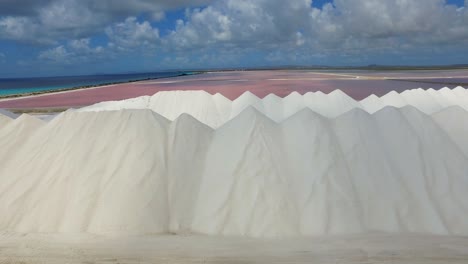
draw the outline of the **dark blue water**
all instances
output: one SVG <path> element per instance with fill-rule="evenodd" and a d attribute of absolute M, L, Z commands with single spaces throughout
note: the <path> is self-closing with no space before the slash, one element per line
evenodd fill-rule
<path fill-rule="evenodd" d="M 124 74 L 93 75 L 85 76 L 46 77 L 34 78 L 0 78 L 0 96 L 37 92 L 70 88 L 86 86 L 93 86 L 112 83 L 126 82 L 140 80 L 165 78 L 196 74 L 192 72 L 156 72 L 152 73 Z"/>

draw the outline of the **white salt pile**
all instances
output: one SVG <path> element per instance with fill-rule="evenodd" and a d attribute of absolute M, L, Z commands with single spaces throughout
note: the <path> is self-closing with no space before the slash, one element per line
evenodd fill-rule
<path fill-rule="evenodd" d="M 468 235 L 468 139 L 467 91 L 462 88 L 453 90 L 429 91 L 415 90 L 399 94 L 391 93 L 381 98 L 372 97 L 357 103 L 339 91 L 326 96 L 320 93 L 301 95 L 294 93 L 283 100 L 273 95 L 261 100 L 248 93 L 231 103 L 220 95 L 211 96 L 203 92 L 169 92 L 113 103 L 104 103 L 79 111 L 66 111 L 47 123 L 24 115 L 16 120 L 0 121 L 0 232 L 121 233 L 125 234 L 162 233 L 168 232 L 261 237 L 276 237 L 360 233 L 372 231 Z M 106 109 L 125 109 L 117 111 L 93 111 Z M 123 108 L 149 108 L 153 109 L 128 110 Z"/>
<path fill-rule="evenodd" d="M 212 95 L 204 91 L 181 91 L 159 92 L 152 96 L 144 96 L 126 100 L 105 102 L 82 108 L 77 111 L 99 111 L 129 109 L 150 109 L 170 120 L 174 120 L 183 112 L 191 115 L 203 123 L 213 128 L 217 128 L 236 116 L 250 105 L 274 121 L 281 122 L 304 108 L 308 108 L 321 115 L 327 117 L 334 118 L 352 109 L 359 108 L 370 113 L 374 113 L 386 106 L 393 106 L 399 108 L 409 105 L 414 107 L 427 114 L 431 114 L 451 106 L 458 106 L 468 111 L 468 91 L 460 86 L 452 90 L 447 87 L 437 91 L 432 89 L 427 90 L 419 89 L 405 91 L 400 94 L 393 91 L 381 97 L 372 95 L 361 101 L 356 101 L 341 91 L 336 90 L 327 95 L 321 92 L 310 92 L 303 95 L 294 92 L 283 99 L 275 95 L 271 94 L 261 99 L 248 91 L 232 102 L 220 94 Z"/>
<path fill-rule="evenodd" d="M 6 117 L 8 117 L 12 119 L 14 119 L 18 117 L 18 115 L 6 110 L 2 109 L 0 109 L 0 116 Z M 3 117 L 0 117 L 1 118 Z"/>

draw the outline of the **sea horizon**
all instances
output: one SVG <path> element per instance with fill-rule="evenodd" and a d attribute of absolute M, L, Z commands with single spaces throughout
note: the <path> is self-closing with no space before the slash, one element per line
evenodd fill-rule
<path fill-rule="evenodd" d="M 9 96 L 22 95 L 32 93 L 39 93 L 51 91 L 74 89 L 97 86 L 131 82 L 164 78 L 169 78 L 197 74 L 195 71 L 159 71 L 161 72 L 138 73 L 105 74 L 82 75 L 70 76 L 28 77 L 0 78 L 0 96 Z"/>

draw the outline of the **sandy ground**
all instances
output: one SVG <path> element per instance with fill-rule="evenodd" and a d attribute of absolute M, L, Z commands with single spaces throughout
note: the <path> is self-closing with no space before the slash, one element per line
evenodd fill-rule
<path fill-rule="evenodd" d="M 239 238 L 226 238 L 202 236 L 186 236 L 174 235 L 126 237 L 109 237 L 86 235 L 66 236 L 39 234 L 22 235 L 0 235 L 0 263 L 154 263 L 321 263 L 331 264 L 342 263 L 351 264 L 355 263 L 410 264 L 436 264 L 468 263 L 468 237 L 458 237 L 419 235 L 391 235 L 381 234 L 355 235 L 309 238 L 293 238 L 278 240 Z"/>
<path fill-rule="evenodd" d="M 236 98 L 246 91 L 250 91 L 259 97 L 263 97 L 271 93 L 283 97 L 294 91 L 301 93 L 320 91 L 327 93 L 340 89 L 356 100 L 360 100 L 372 94 L 381 96 L 393 90 L 399 92 L 409 89 L 418 88 L 430 88 L 439 89 L 446 86 L 452 89 L 461 83 L 468 83 L 468 70 L 446 71 L 360 72 L 322 72 L 284 70 L 280 71 L 248 71 L 216 72 L 197 75 L 122 84 L 68 91 L 17 98 L 0 100 L 0 108 L 15 109 L 58 108 L 81 107 L 104 101 L 121 100 L 146 95 L 153 95 L 159 91 L 182 90 L 204 90 L 212 94 L 220 93 L 232 100 Z"/>

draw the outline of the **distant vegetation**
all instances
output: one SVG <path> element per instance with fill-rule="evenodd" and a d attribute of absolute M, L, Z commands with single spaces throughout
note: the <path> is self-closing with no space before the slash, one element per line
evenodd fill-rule
<path fill-rule="evenodd" d="M 324 66 L 320 65 L 304 66 L 287 65 L 281 66 L 270 66 L 238 68 L 224 68 L 208 69 L 198 70 L 203 72 L 214 71 L 218 72 L 231 71 L 244 71 L 267 70 L 363 70 L 386 71 L 416 70 L 443 70 L 464 69 L 468 69 L 468 64 L 444 65 L 420 66 L 408 66 L 400 65 L 402 66 L 395 65 L 391 66 L 387 65 L 381 65 L 371 64 L 373 65 L 361 66 Z"/>

